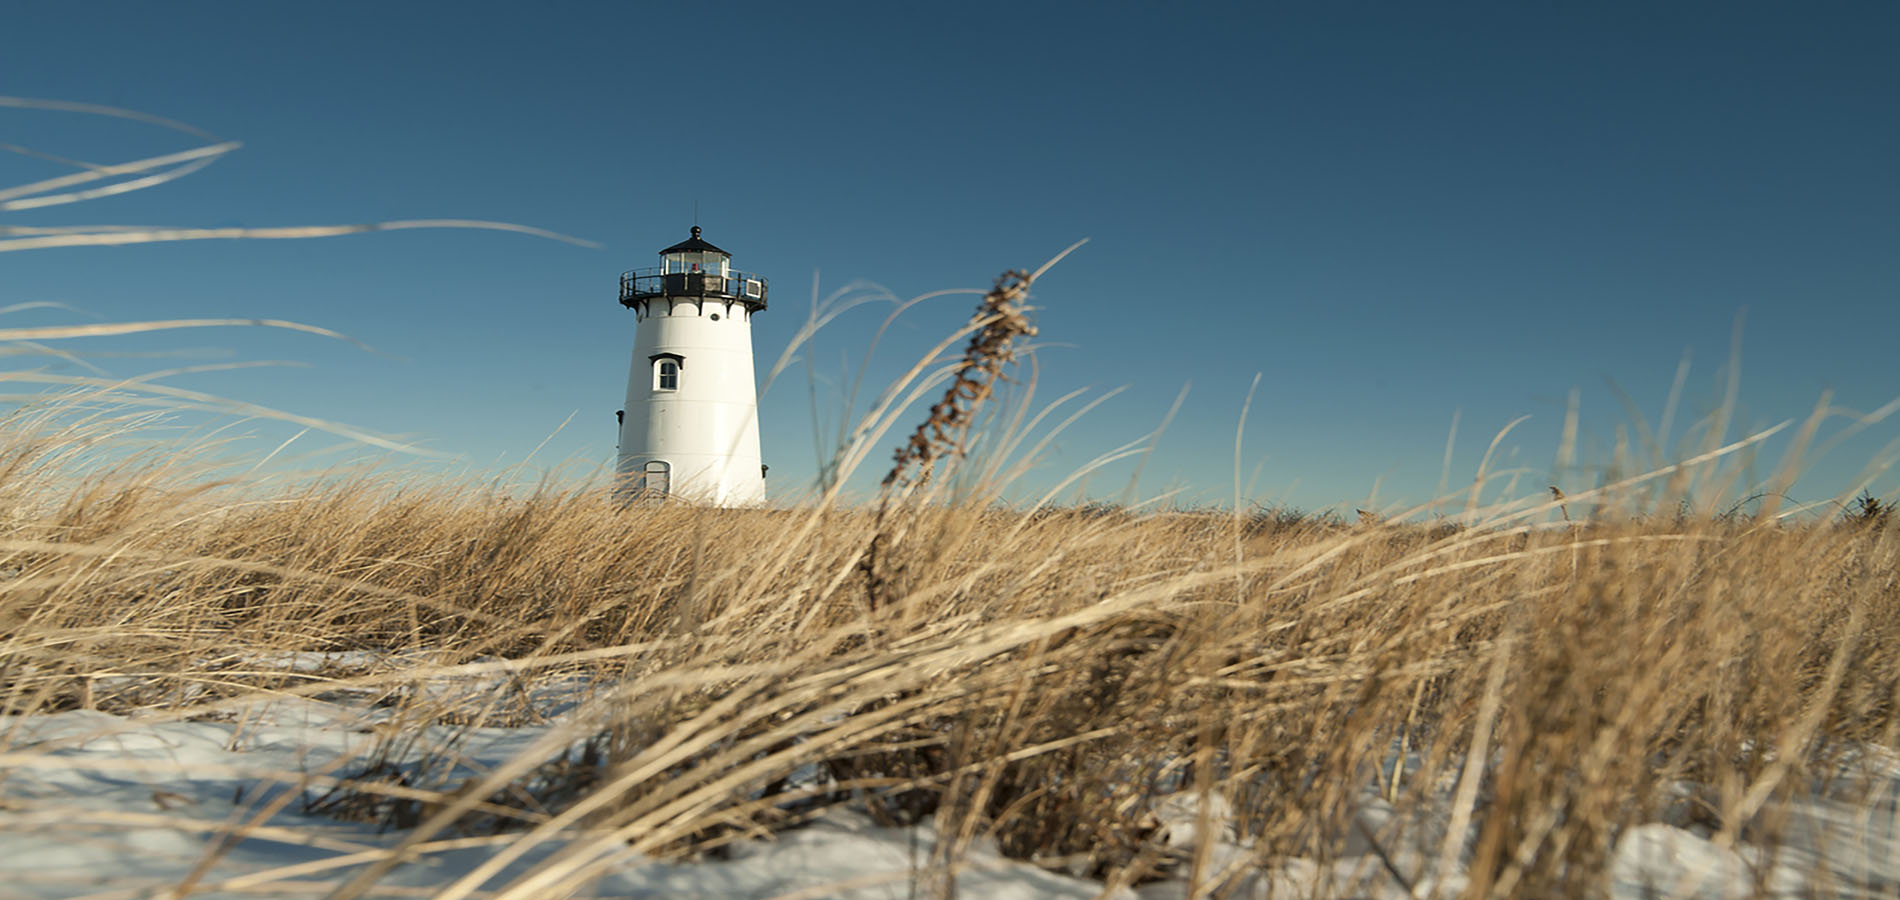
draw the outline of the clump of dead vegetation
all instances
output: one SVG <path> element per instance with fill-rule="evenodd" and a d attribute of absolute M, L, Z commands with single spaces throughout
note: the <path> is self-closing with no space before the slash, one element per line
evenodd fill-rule
<path fill-rule="evenodd" d="M 1239 876 L 1170 837 L 1155 804 L 1182 792 L 1219 799 L 1254 863 L 1328 856 L 1369 798 L 1403 809 L 1447 808 L 1480 828 L 1469 847 L 1427 828 L 1374 835 L 1393 862 L 1367 879 L 1419 880 L 1442 857 L 1469 864 L 1472 896 L 1565 896 L 1602 873 L 1617 834 L 1643 821 L 1676 821 L 1730 839 L 1759 838 L 1766 816 L 1857 748 L 1895 746 L 1900 733 L 1900 533 L 1854 521 L 1645 520 L 1568 522 L 1519 514 L 1467 529 L 1315 518 L 1045 509 L 1032 514 L 948 503 L 907 510 L 921 524 L 902 545 L 905 588 L 868 610 L 865 555 L 879 533 L 878 514 L 847 509 L 721 511 L 677 506 L 614 507 L 592 488 L 513 495 L 487 487 L 382 485 L 371 479 L 319 481 L 268 499 L 183 480 L 162 465 L 97 471 L 76 484 L 22 461 L 0 491 L 7 513 L 0 556 L 0 705 L 10 715 L 83 707 L 208 716 L 262 692 L 363 699 L 396 710 L 409 725 L 509 724 L 557 714 L 510 701 L 560 677 L 596 686 L 563 741 L 500 772 L 460 773 L 393 751 L 367 761 L 311 806 L 427 835 L 507 832 L 582 848 L 503 897 L 574 886 L 629 853 L 697 854 L 800 823 L 827 806 L 853 805 L 890 824 L 932 821 L 944 836 L 934 884 L 952 886 L 958 852 L 985 836 L 1011 855 L 1123 885 L 1186 871 L 1210 887 Z M 379 668 L 306 671 L 260 668 L 247 661 L 290 651 L 371 653 Z M 486 695 L 441 700 L 416 684 L 485 667 L 508 673 Z M 59 451 L 16 435 L 9 460 L 49 459 Z M 1682 782 L 1708 786 L 1686 802 L 1670 791 Z"/>

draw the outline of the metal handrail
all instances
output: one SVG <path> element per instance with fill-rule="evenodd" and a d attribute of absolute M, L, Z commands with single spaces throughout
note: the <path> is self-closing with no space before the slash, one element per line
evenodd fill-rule
<path fill-rule="evenodd" d="M 752 305 L 757 309 L 764 309 L 769 286 L 769 280 L 760 275 L 731 270 L 724 274 L 668 272 L 659 266 L 625 271 L 620 278 L 620 303 L 628 305 L 635 301 L 660 296 L 707 296 L 730 299 Z"/>

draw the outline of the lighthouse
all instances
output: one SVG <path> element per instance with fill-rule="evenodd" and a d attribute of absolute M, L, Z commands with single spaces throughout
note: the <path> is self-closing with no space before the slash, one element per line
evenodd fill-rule
<path fill-rule="evenodd" d="M 749 506 L 764 501 L 764 467 L 761 458 L 750 324 L 754 315 L 766 308 L 767 279 L 730 268 L 730 254 L 701 238 L 701 228 L 693 226 L 690 238 L 660 251 L 661 265 L 624 272 L 620 279 L 620 303 L 634 311 L 637 325 L 620 431 L 617 469 L 618 493 L 636 499 L 672 498 L 708 506 Z"/>

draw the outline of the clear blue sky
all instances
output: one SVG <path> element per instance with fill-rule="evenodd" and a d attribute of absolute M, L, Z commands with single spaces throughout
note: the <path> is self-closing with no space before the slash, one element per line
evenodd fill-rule
<path fill-rule="evenodd" d="M 309 336 L 255 331 L 202 332 L 74 345 L 89 353 L 225 347 L 234 359 L 291 359 L 308 367 L 180 376 L 171 383 L 419 439 L 478 468 L 521 459 L 576 411 L 535 460 L 609 460 L 635 321 L 615 303 L 616 275 L 684 236 L 693 215 L 740 268 L 773 278 L 773 305 L 754 325 L 761 370 L 785 346 L 819 292 L 870 281 L 899 296 L 987 284 L 1003 268 L 1036 265 L 1082 237 L 1091 241 L 1038 285 L 1042 395 L 1129 386 L 1056 442 L 1037 485 L 1157 426 L 1184 383 L 1192 390 L 1143 475 L 1143 494 L 1180 486 L 1190 502 L 1231 497 L 1234 426 L 1251 380 L 1262 374 L 1245 435 L 1247 499 L 1319 507 L 1425 501 L 1437 486 L 1448 429 L 1459 414 L 1452 484 L 1467 483 L 1494 431 L 1525 414 L 1498 456 L 1527 470 L 1521 492 L 1549 484 L 1568 394 L 1581 396 L 1583 465 L 1606 463 L 1617 425 L 1634 421 L 1605 382 L 1613 378 L 1654 425 L 1685 351 L 1693 360 L 1675 435 L 1718 403 L 1733 321 L 1745 309 L 1739 418 L 1731 432 L 1805 415 L 1826 388 L 1844 409 L 1872 410 L 1900 397 L 1900 7 L 1890 3 L 1439 3 L 1161 4 L 101 3 L 4 1 L 0 93 L 122 106 L 185 121 L 246 146 L 201 172 L 152 191 L 0 216 L 0 224 L 302 225 L 456 216 L 524 223 L 599 241 L 601 250 L 499 232 L 413 231 L 306 241 L 230 241 L 0 254 L 0 304 L 55 300 L 81 311 L 18 311 L 7 324 L 233 315 L 294 319 L 349 333 L 388 356 Z M 148 126 L 63 113 L 0 109 L 0 142 L 103 164 L 188 148 L 191 138 Z M 762 431 L 779 496 L 806 484 L 814 469 L 811 393 L 802 368 L 766 395 Z M 970 298 L 935 299 L 899 323 L 867 374 L 878 385 L 967 315 Z M 1795 488 L 1802 501 L 1836 494 L 1900 431 L 1890 419 L 1831 452 Z M 822 334 L 816 353 L 827 380 L 857 362 L 883 311 L 867 307 Z M 0 153 L 0 186 L 67 172 L 46 160 Z M 128 375 L 177 361 L 103 356 L 92 363 Z M 1092 493 L 1117 498 L 1130 472 L 1124 465 L 1091 482 Z M 836 390 L 821 383 L 819 405 L 836 417 Z"/>

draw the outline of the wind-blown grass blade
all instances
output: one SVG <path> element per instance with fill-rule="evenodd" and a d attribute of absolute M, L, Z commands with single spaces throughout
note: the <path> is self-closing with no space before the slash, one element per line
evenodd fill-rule
<path fill-rule="evenodd" d="M 59 247 L 108 246 L 195 240 L 247 239 L 303 239 L 424 228 L 470 229 L 509 232 L 541 237 L 589 248 L 599 247 L 596 242 L 535 227 L 495 221 L 452 219 L 431 219 L 345 225 L 262 228 L 165 228 L 130 231 L 116 230 L 97 233 L 48 235 L 0 240 L 0 252 L 8 252 Z"/>
<path fill-rule="evenodd" d="M 143 379 L 114 379 L 27 371 L 23 372 L 0 372 L 0 382 L 10 381 L 95 388 L 98 392 L 94 399 L 106 399 L 116 403 L 182 410 L 202 411 L 281 421 L 328 433 L 367 445 L 406 454 L 428 457 L 447 458 L 446 454 L 356 428 L 343 423 L 311 417 L 207 393 L 147 382 Z M 206 371 L 285 363 L 255 362 L 190 367 L 176 371 Z"/>
<path fill-rule="evenodd" d="M 165 330 L 207 327 L 262 327 L 292 330 L 337 339 L 367 350 L 374 350 L 368 345 L 347 335 L 328 329 L 287 320 L 248 318 L 200 318 L 106 323 L 71 326 L 38 326 L 26 328 L 0 329 L 0 341 L 39 341 L 123 335 Z"/>
<path fill-rule="evenodd" d="M 41 151 L 15 144 L 0 142 L 0 149 L 15 154 L 80 169 L 100 170 L 107 166 L 69 158 Z"/>
<path fill-rule="evenodd" d="M 62 111 L 119 118 L 151 124 L 214 142 L 206 145 L 119 164 L 95 165 L 11 144 L 0 145 L 0 149 L 74 166 L 83 170 L 14 187 L 0 188 L 0 212 L 68 204 L 150 188 L 192 174 L 241 146 L 239 142 L 222 140 L 202 129 L 170 119 L 110 106 L 7 96 L 0 96 L 0 107 Z M 73 227 L 0 226 L 0 252 L 66 247 L 99 246 L 214 239 L 295 239 L 421 228 L 460 228 L 521 233 L 595 249 L 598 243 L 540 228 L 502 222 L 467 219 L 416 219 L 363 224 L 264 228 L 133 227 L 117 225 Z M 155 171 L 162 170 L 143 177 L 85 190 L 54 194 L 48 192 L 117 177 Z"/>
<path fill-rule="evenodd" d="M 158 126 L 208 140 L 219 141 L 218 137 L 204 130 L 186 123 L 134 110 L 105 105 L 56 100 L 7 96 L 0 96 L 0 107 L 71 112 L 125 119 Z"/>
<path fill-rule="evenodd" d="M 226 142 L 122 164 L 94 167 L 84 171 L 0 190 L 0 212 L 61 205 L 153 187 L 196 172 L 242 145 L 237 142 Z M 58 194 L 46 194 L 47 191 L 124 175 L 142 173 L 165 166 L 172 168 L 147 177 L 118 183 L 90 190 Z"/>

